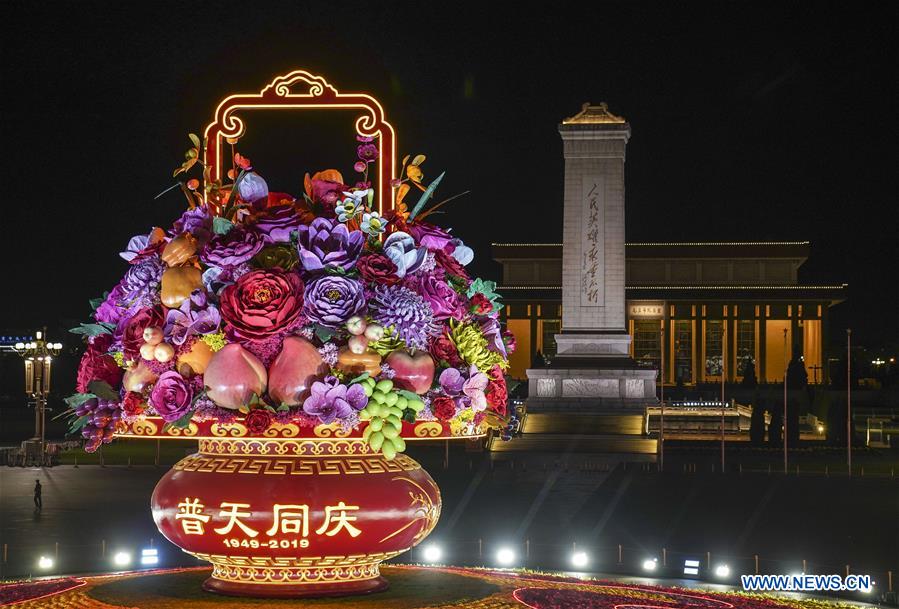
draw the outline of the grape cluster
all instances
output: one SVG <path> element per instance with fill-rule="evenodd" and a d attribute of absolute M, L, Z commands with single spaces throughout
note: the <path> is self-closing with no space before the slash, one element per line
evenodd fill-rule
<path fill-rule="evenodd" d="M 424 403 L 413 393 L 395 388 L 392 380 L 386 379 L 377 382 L 370 377 L 360 382 L 369 400 L 368 405 L 360 413 L 360 419 L 369 421 L 363 432 L 363 439 L 367 441 L 373 452 L 381 451 L 387 460 L 391 460 L 399 453 L 404 451 L 406 446 L 401 434 L 403 418 L 415 420 L 415 415 L 424 408 Z"/>
<path fill-rule="evenodd" d="M 100 398 L 92 398 L 83 403 L 75 409 L 75 414 L 80 417 L 88 417 L 81 429 L 82 437 L 87 440 L 85 447 L 86 452 L 95 452 L 102 443 L 108 443 L 112 441 L 116 426 L 121 416 L 121 409 L 118 403 Z"/>

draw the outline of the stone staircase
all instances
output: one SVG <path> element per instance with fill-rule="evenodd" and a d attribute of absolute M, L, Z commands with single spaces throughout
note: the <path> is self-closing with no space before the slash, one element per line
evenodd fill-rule
<path fill-rule="evenodd" d="M 644 415 L 637 413 L 587 413 L 581 412 L 530 412 L 525 415 L 522 424 L 522 435 L 508 442 L 492 440 L 488 448 L 493 452 L 579 453 L 629 455 L 640 456 L 641 460 L 654 458 L 657 452 L 657 440 L 644 435 Z"/>

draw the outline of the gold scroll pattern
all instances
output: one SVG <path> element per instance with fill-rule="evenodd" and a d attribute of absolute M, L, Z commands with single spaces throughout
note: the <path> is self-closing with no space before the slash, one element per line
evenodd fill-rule
<path fill-rule="evenodd" d="M 360 439 L 274 439 L 270 440 L 258 439 L 225 438 L 221 439 L 199 439 L 199 452 L 206 454 L 219 455 L 266 455 L 327 456 L 356 456 L 374 454 L 364 440 Z"/>
<path fill-rule="evenodd" d="M 289 458 L 246 456 L 234 456 L 195 454 L 182 459 L 172 468 L 179 471 L 230 474 L 299 475 L 333 475 L 382 474 L 407 472 L 421 469 L 419 464 L 404 454 L 399 454 L 394 460 L 389 461 L 381 455 L 331 458 L 312 458 L 293 457 Z"/>
<path fill-rule="evenodd" d="M 379 567 L 377 563 L 357 566 L 326 568 L 306 568 L 302 569 L 280 568 L 237 567 L 214 564 L 212 578 L 232 582 L 279 585 L 277 584 L 305 584 L 351 582 L 362 581 L 377 578 L 379 574 Z"/>

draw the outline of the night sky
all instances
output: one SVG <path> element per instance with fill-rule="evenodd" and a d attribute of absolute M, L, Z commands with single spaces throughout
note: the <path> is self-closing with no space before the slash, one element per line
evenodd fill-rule
<path fill-rule="evenodd" d="M 117 255 L 132 235 L 171 224 L 184 205 L 177 192 L 153 202 L 153 195 L 172 184 L 171 171 L 181 162 L 189 131 L 201 133 L 218 101 L 230 92 L 257 91 L 274 76 L 301 67 L 323 74 L 341 91 L 369 91 L 382 101 L 399 135 L 400 153 L 427 153 L 426 178 L 447 170 L 440 195 L 472 190 L 439 219 L 477 250 L 476 271 L 498 279 L 498 267 L 489 260 L 490 241 L 560 241 L 563 160 L 556 125 L 585 101 L 604 102 L 633 125 L 627 160 L 627 237 L 629 241 L 811 240 L 813 252 L 800 277 L 807 283 L 850 283 L 849 302 L 836 308 L 832 338 L 843 341 L 840 329 L 851 323 L 859 340 L 873 346 L 898 341 L 899 312 L 893 291 L 899 283 L 897 241 L 897 3 L 874 3 L 546 3 L 541 10 L 525 10 L 526 3 L 427 3 L 335 2 L 107 2 L 6 2 L 2 46 L 2 191 L 3 328 L 66 325 L 89 315 L 87 300 L 112 287 L 126 268 Z M 355 144 L 349 132 L 327 121 L 256 132 L 240 146 L 274 190 L 300 192 L 303 173 L 334 165 L 350 176 Z"/>

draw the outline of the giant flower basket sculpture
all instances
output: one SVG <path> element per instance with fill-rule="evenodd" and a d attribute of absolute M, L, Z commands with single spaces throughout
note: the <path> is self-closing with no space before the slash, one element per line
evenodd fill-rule
<path fill-rule="evenodd" d="M 504 376 L 514 339 L 500 328 L 498 297 L 491 282 L 471 278 L 465 269 L 474 253 L 447 230 L 425 220 L 442 203 L 434 196 L 441 177 L 425 182 L 422 154 L 395 164 L 396 137 L 379 103 L 368 95 L 340 93 L 322 78 L 299 70 L 273 80 L 257 94 L 233 95 L 222 101 L 202 138 L 193 134 L 185 162 L 174 171 L 188 208 L 171 226 L 133 237 L 121 255 L 129 265 L 121 281 L 93 303 L 93 321 L 73 330 L 84 335 L 87 345 L 78 373 L 78 393 L 69 398 L 72 431 L 82 433 L 89 451 L 114 438 L 196 438 L 199 452 L 181 460 L 158 484 L 151 499 L 154 521 L 167 539 L 215 567 L 204 587 L 227 594 L 262 596 L 320 596 L 374 592 L 388 585 L 379 575 L 379 563 L 412 548 L 433 530 L 440 513 L 440 490 L 419 464 L 403 453 L 408 441 L 477 437 L 512 425 Z M 257 109 L 354 111 L 358 114 L 352 179 L 334 168 L 305 175 L 303 193 L 274 192 L 237 147 L 246 129 L 242 113 Z"/>

